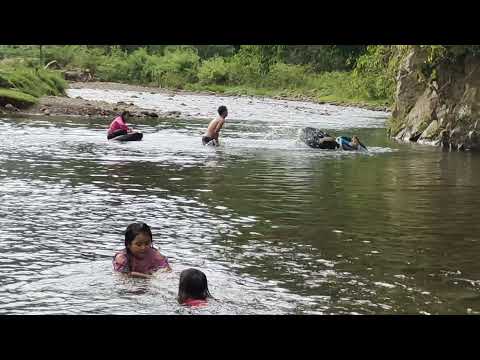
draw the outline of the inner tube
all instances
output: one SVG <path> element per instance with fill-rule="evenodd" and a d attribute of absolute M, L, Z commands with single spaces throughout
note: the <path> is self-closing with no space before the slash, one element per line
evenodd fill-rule
<path fill-rule="evenodd" d="M 121 141 L 138 141 L 142 140 L 143 136 L 143 133 L 139 132 L 133 132 L 122 135 L 113 138 L 110 140 Z"/>
<path fill-rule="evenodd" d="M 359 150 L 364 151 L 368 151 L 367 147 L 360 142 L 358 148 L 356 149 L 351 146 L 350 145 L 350 144 L 352 140 L 350 137 L 342 136 L 338 137 L 336 139 L 337 144 L 344 150 L 349 151 L 354 151 Z"/>
<path fill-rule="evenodd" d="M 304 143 L 310 147 L 314 148 L 325 149 L 338 149 L 339 145 L 335 140 L 335 139 L 326 133 L 318 129 L 310 127 L 307 127 L 300 130 L 300 138 Z"/>

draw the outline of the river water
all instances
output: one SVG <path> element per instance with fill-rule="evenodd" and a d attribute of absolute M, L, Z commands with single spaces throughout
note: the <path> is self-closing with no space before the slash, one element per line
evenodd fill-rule
<path fill-rule="evenodd" d="M 384 126 L 388 114 L 360 109 L 277 100 L 196 95 L 169 95 L 71 88 L 68 95 L 113 102 L 126 101 L 155 110 L 181 110 L 186 116 L 175 120 L 151 119 L 132 125 L 144 132 L 144 141 L 121 144 L 105 140 L 107 120 L 87 118 L 0 117 L 0 314 L 441 314 L 480 313 L 480 213 L 480 157 L 473 153 L 447 153 L 433 147 L 395 143 L 387 138 Z M 132 221 L 144 221 L 153 227 L 154 243 L 170 260 L 174 272 L 156 274 L 153 279 L 126 279 L 112 271 L 111 256 L 123 246 L 123 230 Z M 214 300 L 204 309 L 186 309 L 175 302 L 180 270 L 195 266 L 206 273 Z M 364 153 L 310 149 L 298 141 L 298 130 L 306 125 L 321 128 L 335 135 L 356 133 L 371 151 Z M 229 106 L 230 114 L 221 136 L 221 148 L 201 147 L 201 134 L 220 103 Z"/>

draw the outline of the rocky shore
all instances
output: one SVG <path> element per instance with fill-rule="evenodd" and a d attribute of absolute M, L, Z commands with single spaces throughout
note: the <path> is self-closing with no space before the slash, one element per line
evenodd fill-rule
<path fill-rule="evenodd" d="M 0 114 L 5 113 L 15 113 L 19 115 L 73 116 L 90 117 L 102 117 L 111 118 L 120 112 L 126 110 L 130 112 L 134 118 L 151 117 L 171 118 L 186 117 L 190 116 L 182 113 L 181 110 L 161 112 L 142 108 L 131 103 L 119 102 L 114 104 L 103 101 L 86 100 L 81 98 L 72 98 L 64 96 L 47 96 L 41 98 L 38 103 L 27 108 L 21 109 L 16 108 L 10 104 L 0 108 Z M 158 88 L 134 85 L 106 82 L 71 82 L 68 87 L 74 89 L 83 88 L 109 90 L 122 90 L 154 93 L 160 93 L 172 95 L 179 94 L 193 94 L 216 95 L 214 92 L 192 92 L 181 90 L 175 91 Z M 372 106 L 359 104 L 351 105 L 352 106 L 366 108 L 371 110 L 388 111 L 385 107 Z M 291 99 L 280 97 L 274 97 L 275 99 L 309 101 L 308 99 Z M 220 94 L 223 96 L 230 96 L 241 97 L 237 95 Z M 346 103 L 342 106 L 349 106 Z"/>

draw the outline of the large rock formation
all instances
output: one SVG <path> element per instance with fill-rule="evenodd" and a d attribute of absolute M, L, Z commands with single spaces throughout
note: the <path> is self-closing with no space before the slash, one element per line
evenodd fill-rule
<path fill-rule="evenodd" d="M 436 76 L 428 79 L 422 73 L 426 63 L 426 55 L 420 47 L 415 47 L 405 59 L 400 67 L 397 78 L 397 88 L 395 98 L 395 103 L 390 124 L 390 135 L 399 140 L 431 144 L 443 147 L 452 150 L 463 150 L 480 149 L 480 58 L 470 55 L 457 56 L 453 61 L 445 61 L 435 66 Z"/>

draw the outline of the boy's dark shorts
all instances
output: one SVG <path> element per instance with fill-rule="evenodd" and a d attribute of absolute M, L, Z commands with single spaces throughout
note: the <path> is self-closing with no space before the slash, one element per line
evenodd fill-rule
<path fill-rule="evenodd" d="M 213 138 L 208 136 L 204 136 L 203 135 L 202 140 L 203 145 L 205 145 L 209 143 L 211 141 L 215 139 Z"/>

